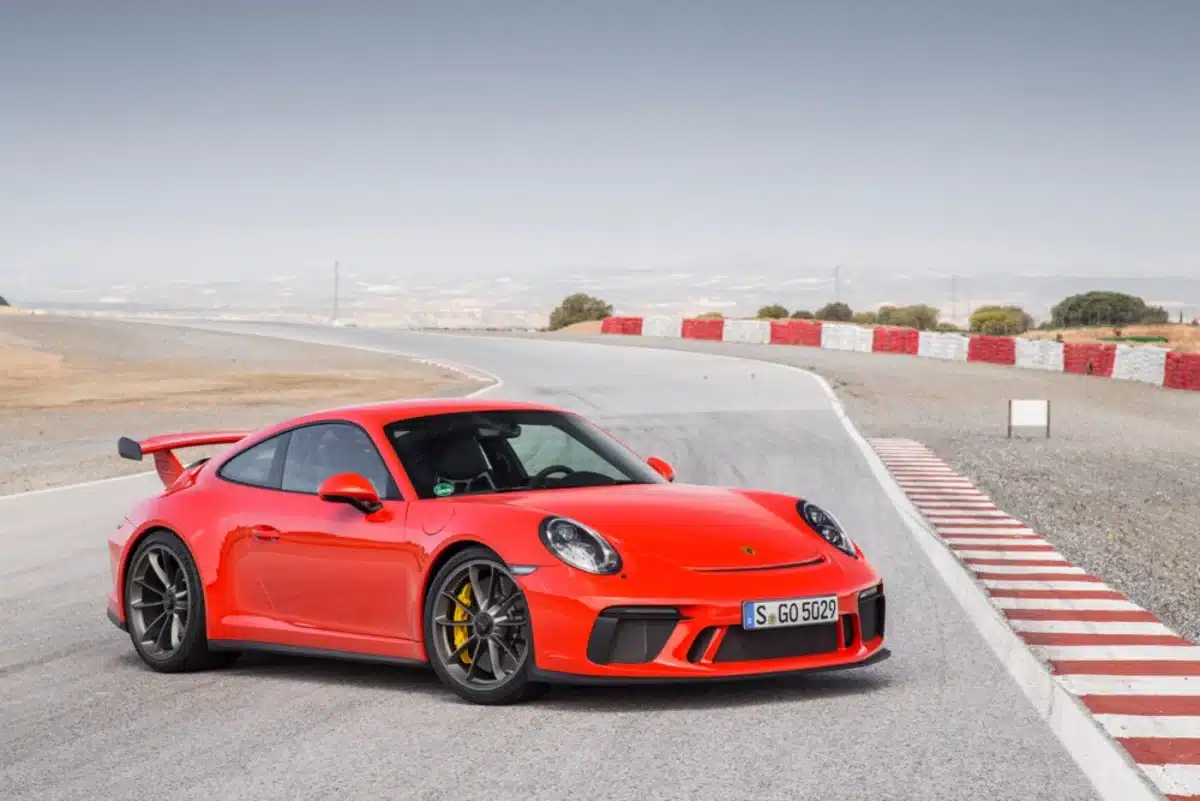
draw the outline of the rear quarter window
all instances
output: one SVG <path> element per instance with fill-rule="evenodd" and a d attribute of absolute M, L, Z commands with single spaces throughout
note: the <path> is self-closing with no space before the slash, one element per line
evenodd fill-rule
<path fill-rule="evenodd" d="M 237 483 L 266 488 L 276 488 L 272 471 L 279 448 L 283 440 L 283 436 L 277 436 L 258 444 L 235 456 L 224 464 L 217 473 L 220 477 Z"/>

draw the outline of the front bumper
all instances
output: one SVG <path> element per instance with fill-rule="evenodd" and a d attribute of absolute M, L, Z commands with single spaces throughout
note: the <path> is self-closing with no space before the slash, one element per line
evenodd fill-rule
<path fill-rule="evenodd" d="M 620 685 L 672 685 L 702 683 L 740 682 L 755 680 L 765 680 L 862 668 L 882 662 L 891 656 L 890 650 L 881 646 L 871 650 L 871 655 L 857 662 L 846 662 L 825 666 L 758 671 L 754 672 L 693 675 L 683 674 L 669 676 L 647 675 L 596 675 L 568 673 L 535 669 L 531 673 L 531 680 L 545 683 L 593 686 Z"/>
<path fill-rule="evenodd" d="M 106 615 L 109 621 L 115 626 L 122 631 L 128 632 L 128 627 L 125 621 L 120 618 L 112 608 L 106 609 Z"/>
<path fill-rule="evenodd" d="M 875 578 L 863 586 L 805 590 L 791 595 L 837 593 L 839 602 L 837 622 L 756 630 L 743 629 L 741 601 L 764 596 L 752 590 L 732 597 L 686 600 L 663 598 L 617 598 L 556 592 L 555 581 L 539 582 L 535 574 L 522 581 L 529 603 L 533 631 L 536 677 L 543 681 L 594 683 L 731 679 L 861 667 L 886 659 L 890 653 L 884 647 L 886 604 L 882 583 Z M 764 597 L 788 597 L 774 592 Z"/>

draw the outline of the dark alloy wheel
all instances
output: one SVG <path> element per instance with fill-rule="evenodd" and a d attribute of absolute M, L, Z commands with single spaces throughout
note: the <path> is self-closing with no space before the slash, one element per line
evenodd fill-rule
<path fill-rule="evenodd" d="M 125 580 L 125 614 L 130 636 L 137 653 L 148 666 L 159 672 L 180 672 L 223 666 L 238 658 L 234 652 L 211 652 L 207 646 L 204 597 L 200 576 L 188 549 L 174 533 L 159 530 L 145 538 L 138 546 L 129 562 Z"/>
<path fill-rule="evenodd" d="M 425 633 L 428 658 L 439 678 L 463 699 L 480 704 L 508 704 L 528 700 L 544 693 L 547 687 L 528 678 L 533 666 L 533 646 L 529 612 L 524 594 L 504 562 L 488 549 L 473 546 L 453 556 L 434 578 L 425 602 Z"/>

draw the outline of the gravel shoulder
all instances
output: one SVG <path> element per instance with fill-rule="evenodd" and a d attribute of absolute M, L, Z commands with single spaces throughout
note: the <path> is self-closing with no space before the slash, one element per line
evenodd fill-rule
<path fill-rule="evenodd" d="M 115 443 L 119 436 L 143 437 L 161 433 L 212 428 L 255 428 L 293 415 L 338 405 L 404 397 L 462 395 L 485 385 L 446 369 L 393 356 L 335 347 L 131 322 L 68 317 L 7 314 L 0 317 L 0 495 L 147 471 L 151 465 L 117 458 Z M 213 449 L 197 449 L 188 455 L 204 456 Z"/>
<path fill-rule="evenodd" d="M 1200 640 L 1200 395 L 1118 381 L 975 364 L 795 347 L 573 334 L 530 334 L 628 347 L 661 347 L 724 354 L 798 366 L 815 372 L 831 382 L 857 427 L 870 437 L 905 437 L 924 443 L 956 470 L 971 479 L 1009 514 L 1028 523 L 1071 561 L 1110 584 L 1189 639 Z M 1051 438 L 1006 438 L 1007 401 L 1012 398 L 1045 398 L 1053 405 Z"/>

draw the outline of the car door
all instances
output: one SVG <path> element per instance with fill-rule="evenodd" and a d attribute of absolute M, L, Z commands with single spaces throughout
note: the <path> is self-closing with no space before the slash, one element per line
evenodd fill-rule
<path fill-rule="evenodd" d="M 326 647 L 363 647 L 355 638 L 413 639 L 415 633 L 408 630 L 409 590 L 419 573 L 417 547 L 406 538 L 404 525 L 407 506 L 372 438 L 357 424 L 338 421 L 310 425 L 292 430 L 283 462 L 280 490 L 284 500 L 277 523 L 278 537 L 268 546 L 261 546 L 264 583 L 275 614 L 282 623 L 323 631 L 329 638 Z M 357 473 L 373 483 L 384 508 L 369 515 L 345 503 L 322 501 L 317 494 L 321 483 L 330 476 L 344 472 Z"/>
<path fill-rule="evenodd" d="M 274 542 L 279 530 L 282 495 L 279 489 L 288 434 L 284 433 L 265 440 L 234 456 L 218 468 L 217 475 L 225 484 L 215 502 L 218 506 L 214 511 L 217 531 L 222 540 L 221 566 L 216 581 L 216 591 L 225 593 L 230 619 L 241 622 L 232 638 L 255 639 L 259 630 L 275 617 L 275 611 L 264 580 L 270 550 L 263 547 Z"/>

